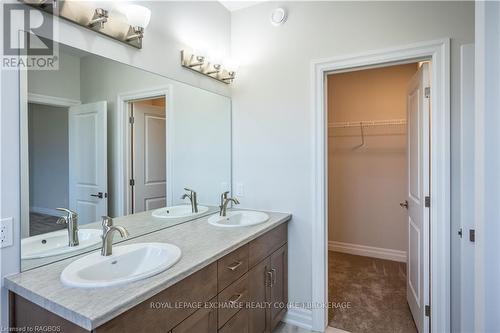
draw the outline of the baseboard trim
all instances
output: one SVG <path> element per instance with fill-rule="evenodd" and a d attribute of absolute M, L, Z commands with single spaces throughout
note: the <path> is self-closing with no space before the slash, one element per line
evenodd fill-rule
<path fill-rule="evenodd" d="M 328 250 L 333 251 L 356 255 L 371 257 L 401 262 L 407 262 L 407 253 L 404 251 L 383 248 L 354 244 L 335 241 L 328 241 Z"/>
<path fill-rule="evenodd" d="M 54 216 L 60 216 L 63 214 L 59 211 L 54 209 L 39 207 L 30 207 L 30 212 L 36 213 L 49 215 Z"/>
<path fill-rule="evenodd" d="M 296 307 L 290 307 L 287 311 L 283 321 L 284 322 L 291 325 L 297 326 L 304 329 L 308 330 L 312 330 L 312 310 Z"/>

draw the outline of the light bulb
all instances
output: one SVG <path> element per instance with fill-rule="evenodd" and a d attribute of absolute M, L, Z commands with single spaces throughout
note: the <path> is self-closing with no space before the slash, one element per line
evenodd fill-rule
<path fill-rule="evenodd" d="M 139 27 L 146 28 L 150 21 L 151 16 L 151 12 L 149 8 L 140 5 L 130 4 L 120 6 L 120 10 L 126 17 L 129 25 L 133 27 Z"/>

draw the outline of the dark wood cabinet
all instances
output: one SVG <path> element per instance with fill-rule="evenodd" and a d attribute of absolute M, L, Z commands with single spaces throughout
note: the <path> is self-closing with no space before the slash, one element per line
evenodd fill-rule
<path fill-rule="evenodd" d="M 177 333 L 271 333 L 286 314 L 287 292 L 287 229 L 285 223 L 272 229 L 207 266 L 188 276 L 179 282 L 94 329 L 92 333 L 164 332 Z M 11 292 L 10 297 L 10 325 L 14 328 L 53 325 L 62 327 L 69 332 L 89 332 L 84 329 Z M 174 307 L 156 308 L 150 304 L 174 304 L 184 302 L 205 304 L 198 308 Z"/>
<path fill-rule="evenodd" d="M 270 296 L 269 273 L 271 269 L 270 258 L 267 258 L 254 267 L 248 272 L 249 284 L 249 301 L 248 305 L 249 327 L 249 333 L 261 333 L 270 332 L 270 327 L 268 303 L 266 303 Z"/>
<path fill-rule="evenodd" d="M 219 331 L 219 333 L 248 333 L 249 331 L 249 325 L 248 310 L 246 309 L 242 309 L 225 324 Z"/>
<path fill-rule="evenodd" d="M 263 333 L 272 332 L 282 319 L 286 312 L 288 299 L 287 270 L 287 248 L 285 244 L 250 270 L 248 274 L 249 278 L 249 333 Z"/>
<path fill-rule="evenodd" d="M 211 306 L 209 307 L 205 307 L 198 310 L 192 315 L 183 321 L 170 332 L 172 333 L 217 333 L 217 306 Z M 215 301 L 210 304 L 215 305 Z"/>
<path fill-rule="evenodd" d="M 285 245 L 271 255 L 270 260 L 271 271 L 270 278 L 270 303 L 271 301 L 270 313 L 271 331 L 279 324 L 287 310 L 288 295 L 287 260 L 287 247 Z"/>

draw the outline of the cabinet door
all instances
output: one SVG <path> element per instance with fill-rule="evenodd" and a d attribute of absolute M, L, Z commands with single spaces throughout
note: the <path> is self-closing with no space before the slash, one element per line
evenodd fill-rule
<path fill-rule="evenodd" d="M 248 306 L 249 322 L 249 333 L 259 333 L 270 332 L 269 311 L 267 304 L 270 296 L 270 258 L 267 258 L 254 267 L 248 272 L 249 290 L 249 302 Z"/>
<path fill-rule="evenodd" d="M 174 333 L 217 333 L 217 310 L 215 306 L 198 309 L 194 314 L 189 317 L 183 321 L 176 327 L 170 332 Z"/>
<path fill-rule="evenodd" d="M 287 310 L 288 293 L 287 264 L 287 243 L 271 255 L 270 261 L 271 269 L 271 274 L 270 303 L 271 301 L 270 313 L 271 331 L 279 324 Z"/>

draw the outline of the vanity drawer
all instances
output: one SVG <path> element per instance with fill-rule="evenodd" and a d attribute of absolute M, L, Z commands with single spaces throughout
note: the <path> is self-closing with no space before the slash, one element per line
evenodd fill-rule
<path fill-rule="evenodd" d="M 233 333 L 237 332 L 240 333 L 249 333 L 249 316 L 247 308 L 243 308 L 226 323 L 218 332 L 221 333 Z"/>
<path fill-rule="evenodd" d="M 127 333 L 146 332 L 165 332 L 170 330 L 196 311 L 196 307 L 188 305 L 200 302 L 206 302 L 213 298 L 217 295 L 217 265 L 214 263 L 189 276 L 177 283 L 101 326 L 96 329 L 94 333 L 111 332 Z"/>
<path fill-rule="evenodd" d="M 272 230 L 257 238 L 249 243 L 249 268 L 253 267 L 287 242 L 287 224 L 285 223 L 280 225 Z"/>
<path fill-rule="evenodd" d="M 245 275 L 225 289 L 218 295 L 218 327 L 220 328 L 235 314 L 241 309 L 245 307 L 248 300 L 249 293 L 248 282 L 248 276 L 246 273 Z"/>
<path fill-rule="evenodd" d="M 247 244 L 218 260 L 218 291 L 222 291 L 224 289 L 239 278 L 248 271 L 248 246 Z"/>
<path fill-rule="evenodd" d="M 173 333 L 217 333 L 217 316 L 216 297 L 213 300 L 209 302 L 209 306 L 201 308 L 189 317 L 183 321 L 170 332 Z"/>

